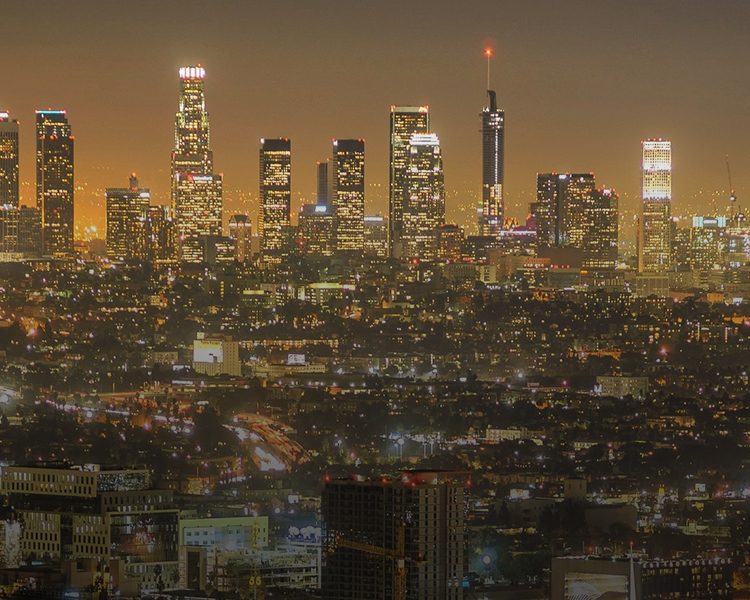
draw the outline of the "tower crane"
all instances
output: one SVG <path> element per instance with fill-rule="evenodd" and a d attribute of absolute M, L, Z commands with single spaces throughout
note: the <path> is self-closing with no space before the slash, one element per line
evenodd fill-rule
<path fill-rule="evenodd" d="M 728 153 L 726 156 L 725 154 L 727 172 L 730 191 L 730 195 L 729 199 L 731 203 L 736 203 L 737 199 L 734 188 L 733 189 L 732 183 L 730 166 Z"/>
<path fill-rule="evenodd" d="M 404 525 L 398 529 L 396 548 L 392 549 L 347 539 L 342 537 L 336 538 L 336 544 L 341 547 L 355 550 L 366 553 L 385 557 L 390 559 L 394 564 L 394 579 L 393 583 L 394 591 L 394 600 L 406 600 L 406 577 L 407 573 L 406 564 L 407 561 L 418 566 L 424 565 L 428 562 L 420 557 L 415 558 L 406 556 L 405 549 L 405 538 Z"/>

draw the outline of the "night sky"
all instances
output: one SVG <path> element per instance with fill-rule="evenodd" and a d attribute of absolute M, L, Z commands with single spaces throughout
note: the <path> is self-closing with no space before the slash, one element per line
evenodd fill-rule
<path fill-rule="evenodd" d="M 473 205 L 480 188 L 480 112 L 485 99 L 486 76 L 485 45 L 495 48 L 492 81 L 506 114 L 506 196 L 511 216 L 525 216 L 538 171 L 595 171 L 598 184 L 614 187 L 624 196 L 623 211 L 632 211 L 639 188 L 639 140 L 652 136 L 673 140 L 675 211 L 711 211 L 711 198 L 723 209 L 727 186 L 724 154 L 729 154 L 740 203 L 750 207 L 750 112 L 750 1 L 671 0 L 357 1 L 212 1 L 4 0 L 0 3 L 0 46 L 4 60 L 0 75 L 0 106 L 22 122 L 22 181 L 34 182 L 34 108 L 66 108 L 76 139 L 76 180 L 87 189 L 76 197 L 77 214 L 103 225 L 101 189 L 126 185 L 129 171 L 136 171 L 159 203 L 168 201 L 170 153 L 173 145 L 179 66 L 200 63 L 207 69 L 206 90 L 216 168 L 225 175 L 229 210 L 254 210 L 254 203 L 240 202 L 237 190 L 258 195 L 258 138 L 283 136 L 292 138 L 295 203 L 314 200 L 315 162 L 329 155 L 331 137 L 365 137 L 367 153 L 368 212 L 385 211 L 388 179 L 388 117 L 390 104 L 429 104 L 433 130 L 442 138 L 449 219 L 474 224 Z M 26 185 L 23 201 L 33 203 L 32 187 Z"/>

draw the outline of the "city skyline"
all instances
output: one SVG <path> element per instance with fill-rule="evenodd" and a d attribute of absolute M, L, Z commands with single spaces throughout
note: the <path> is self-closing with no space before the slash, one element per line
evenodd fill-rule
<path fill-rule="evenodd" d="M 366 57 L 332 100 L 326 84 L 357 60 L 355 52 L 310 69 L 325 47 L 310 36 L 324 24 L 303 9 L 288 23 L 271 7 L 259 7 L 254 22 L 298 33 L 307 14 L 310 27 L 277 55 L 272 55 L 261 26 L 247 48 L 235 58 L 230 51 L 241 40 L 231 26 L 219 51 L 207 43 L 157 37 L 157 31 L 167 20 L 171 3 L 143 9 L 138 21 L 145 43 L 133 55 L 122 52 L 130 18 L 114 9 L 99 9 L 95 16 L 105 24 L 112 21 L 113 43 L 93 57 L 83 51 L 101 42 L 99 34 L 86 28 L 85 2 L 77 2 L 59 21 L 79 19 L 79 37 L 65 46 L 73 59 L 85 61 L 86 72 L 96 73 L 96 86 L 70 72 L 56 72 L 32 52 L 7 67 L 8 94 L 0 98 L 3 108 L 20 121 L 22 202 L 30 205 L 29 183 L 33 183 L 31 111 L 48 106 L 65 108 L 76 126 L 76 184 L 88 187 L 77 194 L 76 213 L 85 219 L 95 215 L 103 225 L 103 190 L 135 171 L 159 203 L 168 201 L 168 165 L 163 157 L 170 145 L 175 88 L 173 74 L 178 65 L 200 63 L 207 68 L 217 172 L 226 174 L 226 188 L 256 196 L 257 170 L 245 140 L 272 134 L 295 139 L 295 176 L 293 213 L 303 199 L 314 202 L 316 161 L 325 153 L 332 137 L 368 139 L 367 213 L 385 212 L 387 193 L 387 109 L 393 103 L 428 104 L 433 130 L 440 135 L 444 153 L 448 221 L 456 220 L 457 204 L 464 205 L 463 224 L 477 222 L 472 213 L 481 191 L 481 123 L 477 116 L 486 101 L 484 49 L 494 48 L 492 87 L 498 91 L 498 104 L 511 118 L 506 147 L 507 208 L 509 216 L 525 216 L 537 172 L 592 171 L 620 193 L 624 212 L 635 211 L 639 189 L 638 142 L 654 136 L 672 140 L 679 149 L 675 165 L 675 207 L 707 214 L 714 196 L 719 211 L 725 202 L 719 193 L 696 198 L 703 188 L 717 192 L 728 188 L 722 158 L 729 153 L 741 205 L 749 159 L 737 133 L 749 126 L 731 82 L 743 80 L 744 65 L 711 44 L 719 39 L 741 49 L 738 25 L 750 14 L 743 4 L 730 1 L 708 16 L 698 45 L 689 34 L 705 24 L 699 3 L 663 3 L 651 11 L 648 3 L 638 2 L 627 19 L 612 2 L 588 11 L 583 3 L 571 3 L 567 12 L 548 2 L 531 3 L 527 9 L 506 5 L 484 12 L 505 11 L 509 22 L 527 23 L 540 7 L 571 33 L 584 33 L 574 19 L 586 15 L 585 36 L 550 49 L 558 34 L 541 41 L 533 30 L 526 41 L 504 21 L 481 18 L 478 4 L 460 12 L 439 3 L 423 28 L 412 31 L 398 23 L 391 35 L 402 42 L 397 51 L 415 57 L 414 63 L 391 62 L 397 53 L 375 35 L 384 24 L 388 3 L 355 14 L 345 10 L 329 15 L 331 28 L 371 16 L 373 27 L 356 38 Z M 50 18 L 42 12 L 20 10 L 20 3 L 10 3 L 6 12 L 10 33 L 5 42 L 24 50 L 23 32 Z M 150 59 L 136 71 L 146 101 L 128 94 L 100 95 L 99 89 L 116 90 L 128 87 L 119 73 L 147 47 Z M 589 93 L 587 86 L 574 86 L 559 75 L 564 66 L 582 69 L 617 94 Z M 666 43 L 651 48 L 648 62 L 630 34 L 641 30 L 644 37 L 659 31 Z M 425 39 L 451 29 L 457 33 L 450 43 L 422 48 Z M 185 24 L 185 40 L 196 26 L 206 27 L 207 39 L 216 39 L 216 28 L 212 21 Z M 224 15 L 241 21 L 248 11 L 227 1 Z M 266 83 L 269 91 L 255 98 L 243 87 Z M 612 15 L 619 17 L 618 30 L 604 33 L 602 27 Z M 606 36 L 608 44 L 593 56 L 588 50 Z M 113 115 L 138 113 L 138 118 L 118 122 Z M 554 101 L 545 98 L 548 85 L 555 85 Z M 353 33 L 345 32 L 338 44 L 351 43 Z M 251 114 L 238 126 L 232 114 Z M 309 53 L 299 51 L 304 43 L 312 45 Z M 305 101 L 292 108 L 302 93 Z M 451 86 L 442 82 L 450 72 Z M 535 40 L 540 50 L 529 51 Z"/>

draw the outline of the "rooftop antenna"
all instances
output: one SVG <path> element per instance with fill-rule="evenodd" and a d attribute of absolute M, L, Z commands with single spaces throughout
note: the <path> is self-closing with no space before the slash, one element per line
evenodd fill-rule
<path fill-rule="evenodd" d="M 490 65 L 492 53 L 492 49 L 488 47 L 485 51 L 485 53 L 487 57 L 487 88 L 489 91 L 490 87 Z"/>

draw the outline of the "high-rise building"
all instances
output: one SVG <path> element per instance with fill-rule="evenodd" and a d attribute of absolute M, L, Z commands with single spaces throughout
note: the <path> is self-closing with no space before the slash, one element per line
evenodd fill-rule
<path fill-rule="evenodd" d="M 19 125 L 17 120 L 11 119 L 8 111 L 0 111 L 0 206 L 10 205 L 16 208 L 19 204 Z"/>
<path fill-rule="evenodd" d="M 37 204 L 42 212 L 43 244 L 45 254 L 71 255 L 73 251 L 74 227 L 74 140 L 65 110 L 36 110 L 37 158 L 36 162 L 37 170 Z"/>
<path fill-rule="evenodd" d="M 407 147 L 407 167 L 404 182 L 406 194 L 403 201 L 401 218 L 402 258 L 409 260 L 436 260 L 438 251 L 437 237 L 439 228 L 445 221 L 445 194 L 442 158 L 439 137 L 434 134 L 412 134 Z"/>
<path fill-rule="evenodd" d="M 228 224 L 229 237 L 234 240 L 235 258 L 238 262 L 244 262 L 248 260 L 252 257 L 252 251 L 251 247 L 252 239 L 252 221 L 246 214 L 237 214 L 230 217 Z"/>
<path fill-rule="evenodd" d="M 563 173 L 545 173 L 537 175 L 537 201 L 532 206 L 532 212 L 536 220 L 538 248 L 565 247 L 582 248 L 586 233 L 590 226 L 591 217 L 589 210 L 593 202 L 592 194 L 596 191 L 594 173 L 577 174 Z"/>
<path fill-rule="evenodd" d="M 41 210 L 35 207 L 5 205 L 0 207 L 0 252 L 7 253 L 38 254 L 42 253 L 42 237 Z"/>
<path fill-rule="evenodd" d="M 671 142 L 659 139 L 642 141 L 642 211 L 639 230 L 639 271 L 643 273 L 665 274 L 670 269 L 671 239 L 671 206 L 672 196 L 671 173 L 672 169 L 671 150 Z"/>
<path fill-rule="evenodd" d="M 463 580 L 467 570 L 466 534 L 464 518 L 467 474 L 463 473 L 414 471 L 403 473 L 399 479 L 379 478 L 372 480 L 357 476 L 352 479 L 333 480 L 326 482 L 322 497 L 326 555 L 321 595 L 328 600 L 362 600 L 386 598 L 406 598 L 424 600 L 458 600 L 463 598 Z"/>
<path fill-rule="evenodd" d="M 333 144 L 333 203 L 336 225 L 336 251 L 355 251 L 362 252 L 364 248 L 365 173 L 365 141 L 361 139 L 334 139 Z"/>
<path fill-rule="evenodd" d="M 199 65 L 195 67 L 183 67 L 179 69 L 180 85 L 179 109 L 176 114 L 175 129 L 175 147 L 172 153 L 172 203 L 178 236 L 180 259 L 187 262 L 201 262 L 203 258 L 203 236 L 221 236 L 223 200 L 223 176 L 214 173 L 213 154 L 210 148 L 209 120 L 206 108 L 204 89 L 205 69 Z"/>
<path fill-rule="evenodd" d="M 443 262 L 457 262 L 461 259 L 465 233 L 463 228 L 456 224 L 445 224 L 438 228 L 438 259 Z"/>
<path fill-rule="evenodd" d="M 92 558 L 108 566 L 115 560 L 124 560 L 127 576 L 139 579 L 143 591 L 156 590 L 178 567 L 178 545 L 179 511 L 174 503 L 172 490 L 153 490 L 148 470 L 102 470 L 96 465 L 88 465 L 91 470 L 34 466 L 13 466 L 2 469 L 0 487 L 24 523 L 21 543 L 22 555 L 47 556 L 56 561 Z"/>
<path fill-rule="evenodd" d="M 402 236 L 404 224 L 403 213 L 403 205 L 408 197 L 407 182 L 407 175 L 409 160 L 409 143 L 413 134 L 427 134 L 429 130 L 429 108 L 425 106 L 391 106 L 390 121 L 390 164 L 389 199 L 389 250 L 391 257 L 402 258 Z"/>
<path fill-rule="evenodd" d="M 331 256 L 335 250 L 335 213 L 330 206 L 323 204 L 307 204 L 302 206 L 298 218 L 301 241 L 301 250 L 303 254 L 313 256 Z"/>
<path fill-rule="evenodd" d="M 692 220 L 692 227 L 690 231 L 690 262 L 693 269 L 703 271 L 708 271 L 721 268 L 724 263 L 725 242 L 724 242 L 727 220 L 725 216 L 712 217 L 694 216 Z"/>
<path fill-rule="evenodd" d="M 291 142 L 289 138 L 266 139 L 262 138 L 260 152 L 260 198 L 261 206 L 259 224 L 261 243 L 261 251 L 265 259 L 271 262 L 278 262 L 285 244 L 286 230 L 290 225 L 291 203 Z"/>
<path fill-rule="evenodd" d="M 479 235 L 498 237 L 503 227 L 504 207 L 503 203 L 505 115 L 503 110 L 498 109 L 495 90 L 487 90 L 489 105 L 482 110 L 482 205 L 479 214 Z"/>
<path fill-rule="evenodd" d="M 582 248 L 583 252 L 583 266 L 588 268 L 603 269 L 612 269 L 616 267 L 618 255 L 618 203 L 619 197 L 613 189 L 602 188 L 592 192 L 585 208 L 585 218 L 583 224 Z"/>
<path fill-rule="evenodd" d="M 171 264 L 177 259 L 176 238 L 176 227 L 168 205 L 146 206 L 142 211 L 140 216 L 133 224 L 134 229 L 132 234 L 133 246 L 132 257 L 154 264 Z"/>
<path fill-rule="evenodd" d="M 132 234 L 137 221 L 150 204 L 150 191 L 139 187 L 138 180 L 134 172 L 129 179 L 129 188 L 107 188 L 105 193 L 106 203 L 106 249 L 107 255 L 113 258 L 127 258 L 132 256 L 134 249 L 132 241 Z"/>
<path fill-rule="evenodd" d="M 318 162 L 316 166 L 317 171 L 317 204 L 320 205 L 331 206 L 333 202 L 333 184 L 331 159 L 327 159 L 324 161 Z"/>
<path fill-rule="evenodd" d="M 380 215 L 364 216 L 364 250 L 366 256 L 384 258 L 388 257 L 388 219 Z"/>

